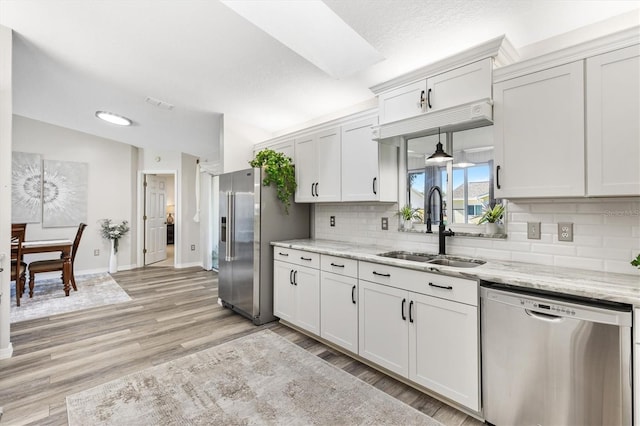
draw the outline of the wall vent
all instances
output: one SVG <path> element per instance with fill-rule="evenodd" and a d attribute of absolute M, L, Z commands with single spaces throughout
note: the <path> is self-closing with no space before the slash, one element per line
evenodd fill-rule
<path fill-rule="evenodd" d="M 146 97 L 145 101 L 150 104 L 162 109 L 171 110 L 173 110 L 174 107 L 175 106 L 167 102 L 151 97 Z"/>

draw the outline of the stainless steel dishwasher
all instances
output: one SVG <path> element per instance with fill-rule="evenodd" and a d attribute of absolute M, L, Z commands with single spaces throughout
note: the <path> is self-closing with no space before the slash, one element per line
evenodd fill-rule
<path fill-rule="evenodd" d="M 632 321 L 631 306 L 612 302 L 605 302 L 534 291 L 524 291 L 509 285 L 482 282 L 481 289 L 482 393 L 484 417 L 492 425 L 632 425 L 631 325 Z"/>

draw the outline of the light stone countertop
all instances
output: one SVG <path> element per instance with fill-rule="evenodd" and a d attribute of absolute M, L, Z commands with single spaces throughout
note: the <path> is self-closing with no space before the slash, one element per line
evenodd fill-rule
<path fill-rule="evenodd" d="M 626 303 L 640 306 L 640 276 L 594 271 L 526 263 L 485 259 L 485 264 L 471 268 L 459 268 L 377 256 L 381 253 L 398 250 L 387 247 L 365 246 L 343 242 L 327 240 L 302 239 L 276 242 L 272 242 L 273 246 L 289 248 L 394 266 L 428 272 L 435 272 L 445 275 L 487 281 L 584 297 L 588 298 Z"/>

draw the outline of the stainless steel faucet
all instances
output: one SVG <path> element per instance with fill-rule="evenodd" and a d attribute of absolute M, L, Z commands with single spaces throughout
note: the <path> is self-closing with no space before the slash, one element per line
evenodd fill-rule
<path fill-rule="evenodd" d="M 432 186 L 429 191 L 427 201 L 428 206 L 427 213 L 427 222 L 426 220 L 427 229 L 426 233 L 433 233 L 431 226 L 432 225 L 431 218 L 431 200 L 434 192 L 438 192 L 439 196 L 440 203 L 439 207 L 439 225 L 438 229 L 439 245 L 439 254 L 444 255 L 446 250 L 445 243 L 445 237 L 450 236 L 454 236 L 455 234 L 450 228 L 447 232 L 445 229 L 443 210 L 443 200 L 441 188 L 437 186 Z"/>

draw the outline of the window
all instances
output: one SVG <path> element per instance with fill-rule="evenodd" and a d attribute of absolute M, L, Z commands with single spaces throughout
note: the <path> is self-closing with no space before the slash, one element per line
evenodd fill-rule
<path fill-rule="evenodd" d="M 407 173 L 408 203 L 414 208 L 422 209 L 425 213 L 428 209 L 427 196 L 430 188 L 436 185 L 442 190 L 444 207 L 443 218 L 446 226 L 476 226 L 485 208 L 496 203 L 493 192 L 493 136 L 491 126 L 444 134 L 439 135 L 447 153 L 452 153 L 454 161 L 445 163 L 425 163 L 425 158 L 432 154 L 438 141 L 438 134 L 407 140 Z M 431 218 L 434 225 L 439 225 L 439 198 L 434 194 L 431 208 L 432 214 Z"/>

